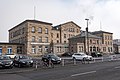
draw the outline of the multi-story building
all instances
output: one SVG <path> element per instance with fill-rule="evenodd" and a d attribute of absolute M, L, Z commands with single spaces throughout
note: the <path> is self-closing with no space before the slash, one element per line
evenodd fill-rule
<path fill-rule="evenodd" d="M 27 20 L 21 23 L 9 30 L 9 42 L 12 43 L 20 43 L 24 44 L 25 48 L 24 46 L 24 53 L 35 55 L 41 55 L 45 53 L 52 52 L 56 53 L 57 54 L 61 54 L 68 51 L 68 38 L 72 37 L 79 34 L 80 33 L 80 29 L 81 29 L 78 25 L 71 21 L 54 27 L 52 27 L 52 23 L 45 22 L 34 20 Z"/>
<path fill-rule="evenodd" d="M 92 32 L 92 34 L 96 35 L 102 38 L 102 49 L 100 51 L 104 53 L 110 53 L 108 54 L 113 53 L 113 33 L 102 31 L 94 31 L 96 32 Z"/>
<path fill-rule="evenodd" d="M 88 33 L 88 41 L 87 38 L 87 33 L 85 32 L 80 32 L 82 33 L 74 37 L 70 38 L 69 39 L 69 48 L 71 49 L 69 49 L 71 53 L 84 52 L 86 53 L 89 52 L 88 54 L 92 53 L 93 52 L 100 52 L 101 46 L 101 37 L 95 36 L 97 35 L 93 35 L 90 33 Z M 89 47 L 88 45 L 89 43 Z"/>
<path fill-rule="evenodd" d="M 120 39 L 114 39 L 113 41 L 113 45 L 114 53 L 118 54 L 119 52 L 120 54 Z"/>
<path fill-rule="evenodd" d="M 63 24 L 61 24 L 57 26 L 53 27 L 53 30 L 56 30 L 52 32 L 56 32 L 56 34 L 52 33 L 55 34 L 52 36 L 54 36 L 53 40 L 54 39 L 53 41 L 55 41 L 54 44 L 53 48 L 54 46 L 54 52 L 60 54 L 67 52 L 69 52 L 69 43 L 68 38 L 74 37 L 75 36 L 81 33 L 80 32 L 81 27 L 76 24 L 72 21 L 68 22 L 67 22 Z M 56 42 L 55 40 L 56 38 Z"/>
<path fill-rule="evenodd" d="M 9 30 L 9 42 L 12 43 L 20 43 L 24 44 L 25 48 L 24 51 L 24 53 L 36 55 L 36 54 L 40 54 L 40 55 L 49 51 L 48 50 L 51 40 L 51 37 L 52 23 L 50 23 L 34 20 L 27 20 L 23 22 Z"/>
<path fill-rule="evenodd" d="M 81 34 L 81 27 L 76 24 L 72 21 L 61 24 L 57 26 L 52 27 L 52 23 L 45 22 L 34 20 L 26 20 L 14 27 L 9 30 L 9 40 L 10 44 L 15 43 L 20 45 L 21 44 L 25 44 L 23 45 L 24 49 L 22 47 L 21 49 L 22 51 L 20 52 L 32 55 L 42 55 L 46 53 L 52 52 L 59 55 L 60 54 L 62 54 L 66 52 L 94 52 L 96 51 L 106 53 L 112 53 L 113 51 L 113 41 L 112 37 L 113 33 L 102 31 L 96 31 L 88 34 L 88 40 L 86 37 L 86 32 L 82 32 Z"/>

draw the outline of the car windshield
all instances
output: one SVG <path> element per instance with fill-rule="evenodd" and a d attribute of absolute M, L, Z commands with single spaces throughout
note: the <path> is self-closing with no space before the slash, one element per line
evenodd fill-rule
<path fill-rule="evenodd" d="M 83 53 L 84 54 L 80 54 L 83 56 L 87 55 Z"/>
<path fill-rule="evenodd" d="M 27 56 L 20 56 L 20 59 L 31 59 Z"/>
<path fill-rule="evenodd" d="M 7 56 L 0 56 L 0 60 L 8 60 L 11 59 Z"/>
<path fill-rule="evenodd" d="M 52 57 L 50 58 L 58 58 L 58 56 L 53 54 L 54 55 L 48 55 Z"/>

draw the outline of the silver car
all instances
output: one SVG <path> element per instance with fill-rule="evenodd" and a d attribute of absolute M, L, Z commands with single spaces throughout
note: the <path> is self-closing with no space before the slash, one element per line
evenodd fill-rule
<path fill-rule="evenodd" d="M 92 60 L 93 59 L 92 56 L 86 54 L 81 52 L 82 53 L 74 53 L 72 56 L 73 59 L 80 60 Z"/>

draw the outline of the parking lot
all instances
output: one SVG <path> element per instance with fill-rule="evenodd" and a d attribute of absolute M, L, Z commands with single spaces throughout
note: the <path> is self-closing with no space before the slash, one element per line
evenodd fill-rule
<path fill-rule="evenodd" d="M 81 61 L 74 60 L 70 57 L 60 57 L 62 58 L 62 62 L 59 64 L 55 64 L 54 67 L 57 68 L 67 66 L 76 65 L 89 64 L 101 62 L 109 61 L 113 61 L 120 60 L 120 55 L 108 55 L 110 56 L 106 56 L 95 58 L 92 59 L 94 60 L 87 62 L 89 61 L 85 61 L 83 64 Z M 17 73 L 31 71 L 39 69 L 43 69 L 42 66 L 41 58 L 35 57 L 33 58 L 34 62 L 33 67 L 21 67 L 23 68 L 14 67 L 11 69 L 3 68 L 5 69 L 0 69 L 0 74 L 11 73 Z"/>

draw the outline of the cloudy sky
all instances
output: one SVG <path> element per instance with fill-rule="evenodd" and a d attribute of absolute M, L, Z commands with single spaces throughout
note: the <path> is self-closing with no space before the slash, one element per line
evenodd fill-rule
<path fill-rule="evenodd" d="M 96 31 L 101 30 L 114 33 L 113 34 L 113 38 L 116 39 L 120 39 L 120 0 L 0 0 L 0 42 L 8 42 L 8 30 L 13 27 L 25 20 L 28 19 L 34 19 L 34 8 L 35 10 L 35 19 L 38 20 L 46 22 L 53 23 L 53 26 L 57 25 L 70 21 L 72 21 L 81 26 L 82 30 L 85 30 L 86 26 L 86 22 L 85 19 L 87 18 L 91 19 L 89 21 L 89 31 Z"/>

